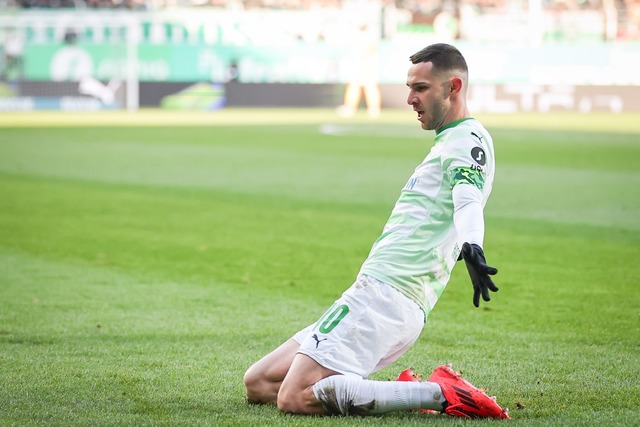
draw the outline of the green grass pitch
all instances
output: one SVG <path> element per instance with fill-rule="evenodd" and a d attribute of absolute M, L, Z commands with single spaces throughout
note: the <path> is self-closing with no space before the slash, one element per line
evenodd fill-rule
<path fill-rule="evenodd" d="M 67 425 L 408 426 L 469 426 L 469 422 L 449 417 L 404 412 L 369 418 L 311 418 L 283 415 L 273 407 L 246 404 L 241 379 L 245 368 L 321 314 L 351 282 L 385 222 L 403 184 L 431 146 L 434 133 L 421 131 L 411 111 L 386 112 L 375 122 L 362 115 L 348 121 L 327 110 L 273 110 L 251 109 L 205 113 L 0 114 L 0 425 Z M 640 410 L 640 125 L 636 114 L 479 115 L 494 136 L 498 165 L 494 191 L 486 210 L 486 252 L 489 263 L 498 267 L 499 292 L 479 309 L 473 308 L 471 286 L 464 268 L 458 267 L 417 344 L 395 364 L 373 375 L 374 379 L 390 379 L 407 366 L 427 375 L 438 364 L 449 363 L 511 410 L 513 426 L 638 426 Z M 471 423 L 481 425 L 504 423 L 487 419 Z"/>

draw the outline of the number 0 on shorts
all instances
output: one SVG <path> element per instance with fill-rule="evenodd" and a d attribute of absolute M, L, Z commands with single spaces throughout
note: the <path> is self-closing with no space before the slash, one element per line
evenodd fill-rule
<path fill-rule="evenodd" d="M 330 333 L 349 312 L 349 307 L 344 304 L 336 306 L 335 303 L 325 314 L 319 321 L 320 325 L 318 329 L 321 333 L 326 334 Z"/>

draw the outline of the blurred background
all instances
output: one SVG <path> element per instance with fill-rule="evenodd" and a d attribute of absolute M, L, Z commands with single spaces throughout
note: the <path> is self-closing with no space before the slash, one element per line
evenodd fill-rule
<path fill-rule="evenodd" d="M 470 109 L 475 112 L 640 111 L 640 0 L 0 0 L 0 111 L 33 110 L 83 110 L 159 108 L 177 110 L 215 110 L 227 107 L 309 107 L 336 108 L 342 105 L 346 86 L 363 67 L 378 86 L 382 109 L 406 108 L 405 81 L 409 55 L 435 41 L 455 44 L 467 58 L 471 73 Z M 368 48 L 371 55 L 365 58 L 363 50 Z M 358 102 L 364 107 L 364 95 Z"/>

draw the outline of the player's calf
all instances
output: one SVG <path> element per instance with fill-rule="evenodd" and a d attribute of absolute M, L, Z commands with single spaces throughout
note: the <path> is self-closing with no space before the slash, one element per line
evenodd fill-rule
<path fill-rule="evenodd" d="M 417 410 L 421 408 L 442 410 L 444 399 L 439 385 L 434 383 L 420 382 L 378 381 L 365 380 L 356 376 L 335 375 L 324 379 L 313 386 L 313 391 L 315 396 L 329 414 L 342 415 L 371 415 L 404 410 Z"/>

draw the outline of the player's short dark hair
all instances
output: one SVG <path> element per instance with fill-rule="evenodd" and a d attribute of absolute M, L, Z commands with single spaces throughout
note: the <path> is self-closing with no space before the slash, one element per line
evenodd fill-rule
<path fill-rule="evenodd" d="M 466 73 L 468 72 L 468 67 L 465 58 L 457 48 L 451 45 L 443 43 L 438 43 L 427 46 L 409 57 L 410 61 L 414 64 L 425 62 L 432 62 L 433 66 L 436 71 L 451 70 L 460 70 Z"/>

